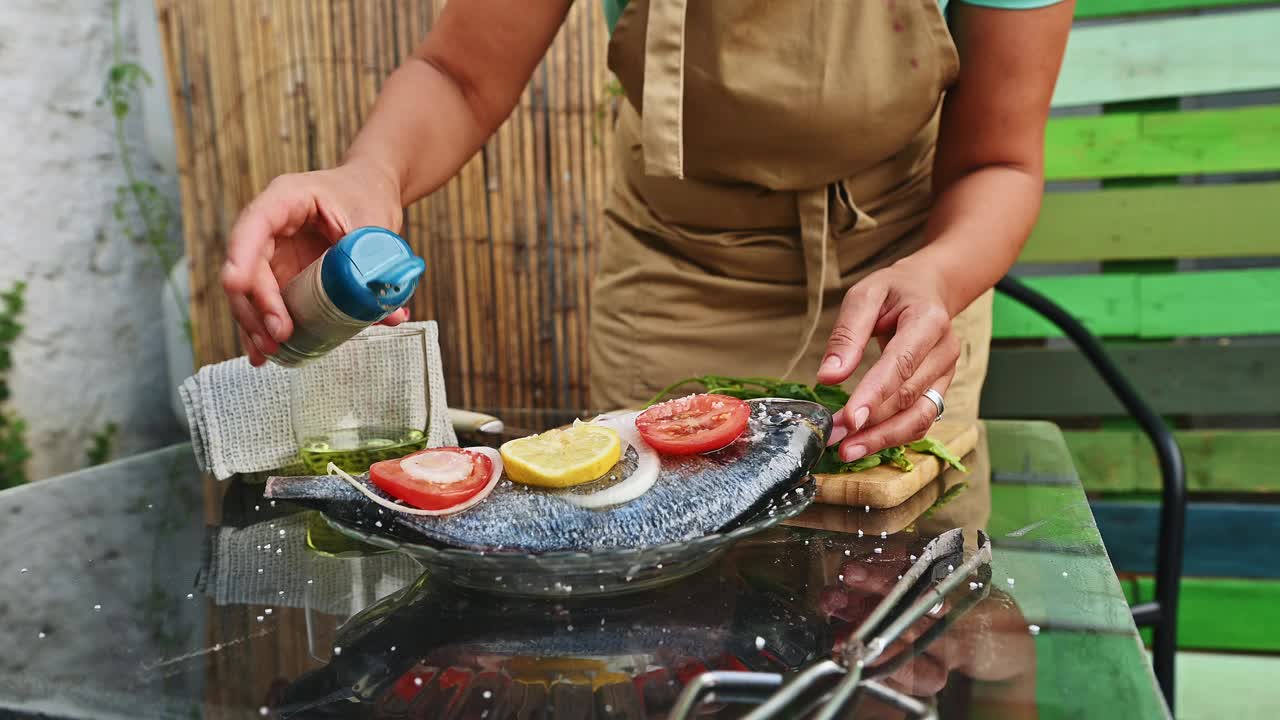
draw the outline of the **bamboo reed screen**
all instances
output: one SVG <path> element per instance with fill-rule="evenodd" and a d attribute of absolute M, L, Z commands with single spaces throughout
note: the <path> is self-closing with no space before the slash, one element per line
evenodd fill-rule
<path fill-rule="evenodd" d="M 510 119 L 450 185 L 406 211 L 404 235 L 429 265 L 411 307 L 414 318 L 439 320 L 450 404 L 463 407 L 586 407 L 588 296 L 608 179 L 613 107 L 605 61 L 608 34 L 599 1 L 576 2 L 566 23 Z M 428 32 L 444 0 L 156 0 L 175 119 L 185 240 L 191 267 L 193 324 L 198 365 L 240 354 L 235 328 L 218 281 L 227 235 L 240 209 L 277 174 L 333 166 L 371 108 L 382 81 Z"/>

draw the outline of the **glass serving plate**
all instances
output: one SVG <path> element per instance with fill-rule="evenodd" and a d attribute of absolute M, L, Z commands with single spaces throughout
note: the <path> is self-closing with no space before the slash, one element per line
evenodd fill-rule
<path fill-rule="evenodd" d="M 533 553 L 506 550 L 478 551 L 402 539 L 366 532 L 322 514 L 325 521 L 339 533 L 372 546 L 408 554 L 422 564 L 427 571 L 441 573 L 458 586 L 489 592 L 532 597 L 583 597 L 637 592 L 682 579 L 707 567 L 732 545 L 799 514 L 813 502 L 817 485 L 810 474 L 795 484 L 770 496 L 762 504 L 722 530 L 690 540 L 638 548 L 605 548 L 594 551 L 560 551 Z"/>

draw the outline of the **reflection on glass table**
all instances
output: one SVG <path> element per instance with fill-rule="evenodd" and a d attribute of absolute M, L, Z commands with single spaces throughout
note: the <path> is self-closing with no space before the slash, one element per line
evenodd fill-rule
<path fill-rule="evenodd" d="M 317 514 L 262 499 L 262 478 L 236 477 L 202 502 L 202 482 L 184 445 L 0 493 L 0 641 L 17 651 L 0 660 L 0 712 L 68 717 L 662 718 L 683 687 L 703 670 L 744 669 L 792 674 L 838 652 L 841 643 L 930 539 L 951 528 L 963 528 L 971 550 L 979 528 L 993 537 L 993 559 L 981 599 L 938 632 L 928 632 L 937 617 L 926 617 L 882 657 L 883 683 L 935 706 L 942 717 L 1108 716 L 1163 717 L 1166 712 L 1060 433 L 1049 424 L 992 422 L 966 476 L 949 472 L 891 511 L 815 505 L 787 523 L 743 540 L 695 575 L 644 591 L 600 598 L 530 599 L 458 588 L 444 572 L 426 573 L 413 559 L 337 536 Z M 740 717 L 754 707 L 748 702 L 704 706 L 707 717 Z M 855 717 L 902 717 L 891 707 L 864 701 Z"/>

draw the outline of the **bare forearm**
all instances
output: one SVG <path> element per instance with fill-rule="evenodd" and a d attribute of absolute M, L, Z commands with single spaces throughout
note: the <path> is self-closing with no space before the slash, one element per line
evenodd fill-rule
<path fill-rule="evenodd" d="M 438 189 L 470 159 L 509 115 L 568 12 L 571 0 L 544 0 L 520 3 L 513 0 L 451 0 L 445 7 L 432 30 L 410 58 L 388 78 L 365 125 L 349 149 L 345 162 L 373 171 L 366 174 L 384 177 L 397 188 L 401 203 L 406 205 Z"/>
<path fill-rule="evenodd" d="M 939 194 L 924 232 L 930 240 L 926 246 L 899 263 L 939 275 L 949 312 L 954 316 L 999 280 L 1014 263 L 1034 224 L 1040 207 L 1043 185 L 1040 173 L 1017 167 L 998 165 L 976 169 L 955 180 Z"/>
<path fill-rule="evenodd" d="M 1055 81 L 1071 24 L 1074 2 L 1068 1 L 1033 10 L 1002 10 L 957 2 L 951 15 L 953 32 L 961 57 L 960 77 L 944 98 L 934 169 L 935 204 L 925 229 L 928 245 L 902 262 L 940 282 L 944 302 L 953 317 L 994 284 L 1010 269 L 1031 231 L 1041 206 L 1044 174 L 1044 133 Z"/>
<path fill-rule="evenodd" d="M 432 192 L 444 184 L 477 152 L 495 128 L 478 118 L 453 80 L 435 66 L 414 56 L 389 76 L 366 123 L 348 150 L 344 162 L 377 170 L 392 183 L 404 206 Z"/>

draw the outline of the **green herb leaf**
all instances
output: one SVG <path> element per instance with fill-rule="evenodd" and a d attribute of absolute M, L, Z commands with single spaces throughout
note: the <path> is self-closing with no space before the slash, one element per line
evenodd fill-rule
<path fill-rule="evenodd" d="M 909 443 L 906 447 L 914 451 L 934 455 L 949 465 L 965 473 L 969 472 L 960 459 L 943 444 L 931 438 L 927 438 Z"/>
<path fill-rule="evenodd" d="M 817 400 L 833 413 L 843 408 L 849 400 L 850 394 L 838 386 L 817 384 L 812 388 Z"/>
<path fill-rule="evenodd" d="M 913 469 L 913 465 L 906 455 L 902 446 L 885 448 L 878 453 L 883 459 L 904 472 L 907 472 Z"/>

